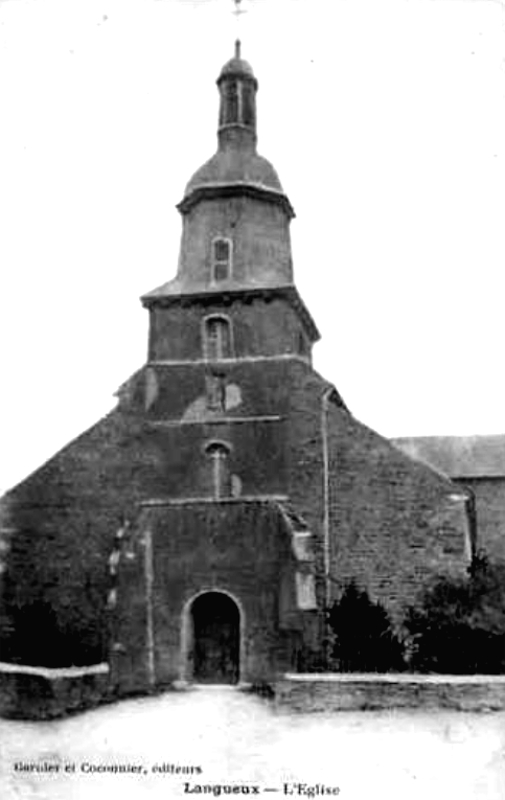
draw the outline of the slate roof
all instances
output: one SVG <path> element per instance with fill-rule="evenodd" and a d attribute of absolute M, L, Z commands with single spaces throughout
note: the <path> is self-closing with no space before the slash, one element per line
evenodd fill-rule
<path fill-rule="evenodd" d="M 218 83 L 225 77 L 229 75 L 245 76 L 255 80 L 255 78 L 252 67 L 247 61 L 236 55 L 228 61 L 223 67 L 218 79 Z"/>
<path fill-rule="evenodd" d="M 213 185 L 222 186 L 230 184 L 245 183 L 278 193 L 283 194 L 282 185 L 275 169 L 267 159 L 253 151 L 238 148 L 219 150 L 201 167 L 195 173 L 187 184 L 184 195 L 188 197 L 195 189 L 205 186 Z"/>
<path fill-rule="evenodd" d="M 405 437 L 391 439 L 392 443 L 409 456 L 428 464 L 452 478 L 464 478 L 505 477 L 505 434 L 497 435 L 449 436 Z"/>

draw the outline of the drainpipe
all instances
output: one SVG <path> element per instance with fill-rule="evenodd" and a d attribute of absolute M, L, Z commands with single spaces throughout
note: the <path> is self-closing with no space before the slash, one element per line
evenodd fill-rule
<path fill-rule="evenodd" d="M 144 550 L 144 564 L 145 576 L 146 598 L 146 655 L 148 683 L 153 689 L 156 683 L 154 653 L 154 637 L 153 614 L 153 589 L 154 579 L 153 558 L 152 533 L 150 529 L 146 529 L 143 536 Z"/>
<path fill-rule="evenodd" d="M 472 566 L 477 555 L 477 523 L 476 500 L 474 491 L 465 484 L 464 489 L 466 494 L 465 499 L 466 510 L 468 519 L 468 523 L 470 544 L 470 552 L 471 564 Z"/>
<path fill-rule="evenodd" d="M 325 590 L 325 606 L 328 611 L 331 601 L 331 581 L 330 577 L 331 565 L 330 534 L 330 520 L 329 497 L 330 489 L 328 427 L 328 413 L 329 405 L 334 388 L 330 387 L 322 394 L 321 409 L 321 426 L 322 448 L 323 476 L 323 542 L 324 564 Z"/>

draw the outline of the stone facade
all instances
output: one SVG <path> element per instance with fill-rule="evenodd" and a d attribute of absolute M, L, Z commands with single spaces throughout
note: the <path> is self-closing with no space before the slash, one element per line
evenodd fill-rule
<path fill-rule="evenodd" d="M 492 561 L 505 563 L 505 474 L 501 476 L 452 478 L 454 482 L 471 491 L 474 499 L 477 550 L 487 555 Z"/>
<path fill-rule="evenodd" d="M 440 712 L 441 708 L 462 711 L 501 711 L 505 709 L 505 676 L 468 676 L 356 674 L 287 675 L 275 684 L 275 700 L 277 708 L 304 713 L 325 713 L 364 710 L 418 709 Z"/>
<path fill-rule="evenodd" d="M 411 457 L 431 466 L 451 479 L 469 493 L 473 506 L 472 516 L 475 530 L 475 548 L 493 561 L 505 562 L 505 436 L 501 435 L 425 437 L 400 438 L 392 440 L 396 446 Z"/>
<path fill-rule="evenodd" d="M 472 551 L 465 493 L 446 478 L 400 453 L 395 447 L 354 419 L 335 388 L 311 368 L 311 350 L 319 333 L 294 284 L 288 226 L 294 212 L 271 165 L 256 153 L 256 80 L 249 65 L 236 53 L 218 78 L 221 101 L 217 154 L 190 180 L 179 208 L 184 221 L 177 277 L 142 298 L 150 314 L 149 362 L 121 387 L 117 408 L 7 495 L 2 502 L 3 575 L 1 616 L 4 661 L 59 667 L 109 662 L 111 688 L 119 694 L 148 690 L 182 681 L 262 683 L 298 666 L 301 650 L 322 647 L 324 611 L 351 577 L 398 618 L 433 573 L 465 571 Z"/>

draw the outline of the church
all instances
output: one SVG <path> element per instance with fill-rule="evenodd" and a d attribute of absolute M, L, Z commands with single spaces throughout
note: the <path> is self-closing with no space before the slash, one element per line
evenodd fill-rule
<path fill-rule="evenodd" d="M 177 276 L 141 298 L 150 320 L 147 362 L 120 388 L 117 407 L 4 496 L 1 503 L 0 661 L 50 669 L 108 663 L 111 691 L 119 695 L 185 683 L 266 684 L 287 671 L 304 669 L 306 655 L 320 650 L 325 636 L 325 612 L 352 579 L 398 621 L 432 575 L 464 573 L 476 546 L 468 511 L 469 494 L 438 471 L 413 459 L 354 418 L 335 386 L 312 369 L 312 351 L 320 333 L 294 282 L 289 226 L 295 212 L 271 163 L 257 153 L 257 80 L 237 41 L 234 55 L 223 67 L 217 81 L 219 100 L 217 151 L 189 180 L 178 208 L 183 221 Z"/>

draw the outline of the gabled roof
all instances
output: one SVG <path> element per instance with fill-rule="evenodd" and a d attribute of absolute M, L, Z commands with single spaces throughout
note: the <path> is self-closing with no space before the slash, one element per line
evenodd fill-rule
<path fill-rule="evenodd" d="M 405 437 L 391 439 L 392 443 L 408 455 L 433 467 L 452 478 L 491 477 L 505 477 L 505 434 L 497 435 L 451 436 Z"/>

